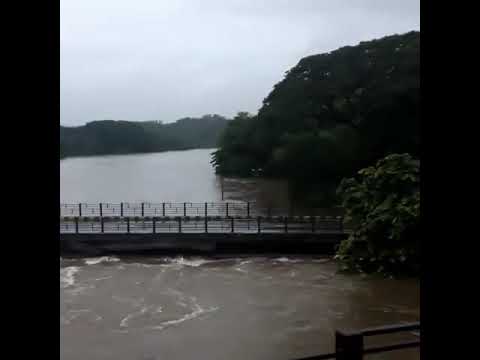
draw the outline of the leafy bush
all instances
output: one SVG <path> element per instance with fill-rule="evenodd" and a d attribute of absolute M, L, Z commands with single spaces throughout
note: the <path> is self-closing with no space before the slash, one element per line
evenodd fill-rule
<path fill-rule="evenodd" d="M 408 154 L 393 154 L 382 159 L 374 166 L 359 170 L 357 178 L 343 179 L 337 191 L 346 210 L 346 220 L 353 224 L 354 230 L 350 237 L 341 244 L 337 256 L 345 270 L 352 270 L 364 272 L 378 272 L 392 274 L 413 274 L 419 271 L 420 240 L 419 235 L 420 205 L 420 161 L 413 158 Z"/>

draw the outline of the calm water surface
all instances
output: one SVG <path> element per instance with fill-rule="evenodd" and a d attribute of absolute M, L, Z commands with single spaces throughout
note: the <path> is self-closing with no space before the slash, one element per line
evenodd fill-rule
<path fill-rule="evenodd" d="M 284 360 L 333 351 L 334 330 L 342 328 L 358 328 L 419 320 L 419 285 L 417 280 L 395 280 L 337 274 L 337 267 L 330 259 L 309 257 L 289 257 L 280 255 L 267 257 L 199 258 L 102 258 L 60 261 L 60 298 L 61 359 L 66 360 L 141 360 L 220 359 Z M 211 150 L 193 150 L 152 154 L 65 159 L 61 161 L 61 202 L 118 202 L 165 201 L 192 202 L 219 201 L 222 196 L 222 182 L 215 175 L 209 162 Z M 281 204 L 288 202 L 286 187 L 282 182 L 227 179 L 223 185 L 225 199 L 245 200 Z M 419 359 L 418 349 L 371 356 L 367 359 Z M 415 334 L 404 334 L 407 340 L 415 338 Z M 394 337 L 377 341 L 399 340 Z"/>
<path fill-rule="evenodd" d="M 222 201 L 222 187 L 225 200 L 255 201 L 269 205 L 288 205 L 288 193 L 286 183 L 281 181 L 274 181 L 243 179 L 223 179 L 223 185 L 220 177 L 216 176 L 210 163 L 210 154 L 216 149 L 198 149 L 194 150 L 147 154 L 102 156 L 78 158 L 68 158 L 60 161 L 61 177 L 60 197 L 62 203 L 135 202 L 205 202 Z"/>

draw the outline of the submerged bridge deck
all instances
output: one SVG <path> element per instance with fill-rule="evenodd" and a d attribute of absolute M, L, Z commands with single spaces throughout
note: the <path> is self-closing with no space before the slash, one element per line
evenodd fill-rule
<path fill-rule="evenodd" d="M 331 252 L 348 233 L 344 228 L 342 210 L 314 209 L 309 216 L 304 212 L 300 215 L 292 215 L 292 209 L 261 208 L 251 203 L 183 203 L 179 204 L 169 203 L 152 204 L 148 203 L 132 204 L 128 202 L 118 204 L 61 204 L 60 231 L 61 253 L 121 253 L 167 251 L 236 252 L 262 251 L 311 252 Z"/>

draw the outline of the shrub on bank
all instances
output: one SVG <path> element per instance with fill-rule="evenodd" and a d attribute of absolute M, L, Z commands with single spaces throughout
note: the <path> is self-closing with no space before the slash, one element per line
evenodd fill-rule
<path fill-rule="evenodd" d="M 356 224 L 350 237 L 341 243 L 336 257 L 340 262 L 343 269 L 370 273 L 376 272 L 394 275 L 405 274 L 417 274 L 419 270 L 420 242 L 419 230 L 420 210 L 420 161 L 413 158 L 408 154 L 393 154 L 382 159 L 373 166 L 360 170 L 355 178 L 344 179 L 341 183 L 337 192 L 346 210 L 346 220 Z"/>

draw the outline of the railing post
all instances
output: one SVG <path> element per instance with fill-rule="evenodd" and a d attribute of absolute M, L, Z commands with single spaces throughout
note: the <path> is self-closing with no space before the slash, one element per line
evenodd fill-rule
<path fill-rule="evenodd" d="M 180 215 L 178 218 L 178 232 L 181 233 L 182 231 L 182 221 Z"/>
<path fill-rule="evenodd" d="M 257 227 L 258 233 L 261 233 L 261 218 L 259 215 L 257 218 Z"/>
<path fill-rule="evenodd" d="M 231 217 L 231 232 L 234 233 L 234 217 Z"/>
<path fill-rule="evenodd" d="M 208 215 L 207 204 L 206 202 L 204 205 L 204 215 L 206 219 Z"/>
<path fill-rule="evenodd" d="M 205 216 L 205 225 L 204 223 L 205 229 L 205 233 L 208 233 L 208 218 L 209 217 Z"/>
<path fill-rule="evenodd" d="M 357 332 L 355 333 L 349 333 L 338 331 L 336 331 L 335 336 L 335 343 L 337 357 L 335 358 L 338 360 L 363 360 L 363 335 Z"/>
<path fill-rule="evenodd" d="M 82 204 L 80 203 L 78 204 L 79 212 L 79 217 L 83 216 L 82 215 Z"/>
<path fill-rule="evenodd" d="M 104 218 L 102 217 L 100 218 L 101 222 L 101 233 L 104 233 Z"/>
<path fill-rule="evenodd" d="M 126 218 L 127 224 L 127 233 L 130 233 L 130 218 L 128 217 Z"/>
<path fill-rule="evenodd" d="M 186 217 L 186 203 L 185 202 L 183 203 L 184 217 Z"/>
<path fill-rule="evenodd" d="M 155 235 L 156 231 L 156 219 L 157 218 L 153 217 L 152 222 L 152 231 Z"/>
<path fill-rule="evenodd" d="M 144 217 L 144 204 L 142 201 L 141 206 L 141 216 Z"/>
<path fill-rule="evenodd" d="M 165 203 L 162 203 L 162 216 L 165 217 Z"/>
<path fill-rule="evenodd" d="M 250 218 L 250 202 L 247 202 L 247 217 Z"/>
<path fill-rule="evenodd" d="M 103 215 L 103 210 L 102 203 L 99 203 L 99 209 L 100 217 L 104 216 Z"/>
<path fill-rule="evenodd" d="M 75 217 L 75 233 L 78 234 L 79 232 L 79 218 L 77 217 Z"/>
<path fill-rule="evenodd" d="M 226 206 L 226 216 L 228 219 L 229 215 L 229 204 L 227 201 Z"/>
<path fill-rule="evenodd" d="M 120 216 L 123 217 L 124 216 L 123 207 L 123 201 L 120 205 Z"/>
<path fill-rule="evenodd" d="M 284 232 L 287 233 L 288 233 L 288 216 L 285 216 L 284 219 Z"/>

